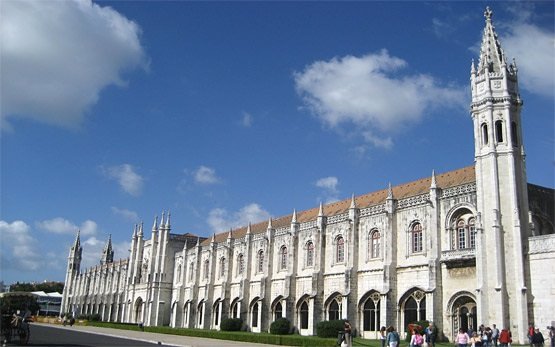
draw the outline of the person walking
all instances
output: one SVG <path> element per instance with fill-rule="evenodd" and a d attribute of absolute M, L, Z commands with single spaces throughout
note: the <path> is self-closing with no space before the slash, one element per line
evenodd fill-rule
<path fill-rule="evenodd" d="M 493 324 L 492 327 L 492 334 L 491 336 L 493 344 L 494 347 L 498 347 L 498 343 L 499 335 L 500 331 L 499 330 L 496 326 L 496 324 Z"/>
<path fill-rule="evenodd" d="M 381 343 L 381 347 L 386 347 L 386 336 L 387 334 L 385 325 L 380 328 L 380 332 L 379 337 Z"/>
<path fill-rule="evenodd" d="M 503 328 L 500 333 L 499 338 L 499 342 L 501 346 L 502 347 L 508 347 L 509 344 L 512 343 L 512 336 L 510 330 L 506 329 L 508 328 Z"/>
<path fill-rule="evenodd" d="M 459 347 L 467 347 L 469 342 L 470 342 L 470 338 L 466 332 L 461 328 L 455 338 L 455 344 Z"/>
<path fill-rule="evenodd" d="M 534 332 L 532 336 L 531 341 L 534 347 L 543 347 L 545 341 L 542 333 L 541 333 L 539 328 L 535 328 Z"/>
<path fill-rule="evenodd" d="M 392 326 L 391 326 L 387 329 L 388 333 L 386 338 L 386 342 L 387 346 L 392 347 L 398 347 L 398 346 L 400 342 L 400 337 L 398 333 L 396 332 L 394 327 Z"/>
<path fill-rule="evenodd" d="M 428 347 L 435 347 L 435 342 L 437 338 L 437 334 L 438 332 L 437 328 L 434 324 L 433 322 L 429 322 L 429 326 L 425 329 L 426 341 L 428 345 Z"/>

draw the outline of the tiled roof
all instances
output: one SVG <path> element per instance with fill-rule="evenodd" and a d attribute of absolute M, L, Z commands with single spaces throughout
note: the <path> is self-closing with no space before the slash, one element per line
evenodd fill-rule
<path fill-rule="evenodd" d="M 436 187 L 443 189 L 454 187 L 475 182 L 475 171 L 474 166 L 469 166 L 442 174 L 436 174 Z M 411 182 L 392 187 L 393 197 L 398 200 L 420 195 L 429 192 L 432 178 L 431 176 Z M 386 200 L 388 188 L 381 190 L 354 197 L 357 208 L 364 208 L 383 203 Z M 351 205 L 351 198 L 331 203 L 323 206 L 323 211 L 325 216 L 331 216 L 346 213 Z M 297 212 L 297 222 L 301 223 L 316 220 L 319 212 L 319 206 L 308 210 Z M 292 217 L 292 213 L 272 220 L 272 227 L 275 229 L 290 225 Z M 266 232 L 268 224 L 267 220 L 251 225 L 251 233 L 256 234 Z M 240 238 L 246 235 L 247 230 L 247 226 L 232 230 L 232 238 Z M 230 231 L 215 234 L 215 242 L 217 243 L 226 241 Z M 203 241 L 200 245 L 209 245 L 212 240 L 212 235 L 207 240 Z"/>

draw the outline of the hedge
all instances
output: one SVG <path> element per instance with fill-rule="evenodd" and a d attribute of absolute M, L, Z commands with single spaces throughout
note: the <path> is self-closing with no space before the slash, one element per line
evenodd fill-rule
<path fill-rule="evenodd" d="M 280 335 L 287 335 L 290 333 L 291 327 L 290 321 L 286 318 L 283 317 L 278 319 L 271 323 L 270 328 L 270 332 L 271 334 Z"/>
<path fill-rule="evenodd" d="M 249 342 L 265 344 L 292 346 L 303 346 L 336 347 L 336 338 L 330 339 L 309 336 L 291 335 L 274 335 L 266 333 L 255 333 L 239 331 L 220 331 L 204 329 L 194 329 L 148 326 L 144 326 L 144 332 L 160 333 L 196 337 L 245 342 Z M 125 325 L 117 323 L 93 322 L 89 322 L 89 325 L 103 327 L 135 330 L 139 330 L 138 325 Z"/>
<path fill-rule="evenodd" d="M 322 321 L 317 324 L 317 336 L 321 338 L 337 338 L 339 332 L 344 331 L 345 320 L 332 320 L 330 321 Z"/>
<path fill-rule="evenodd" d="M 243 324 L 242 319 L 238 318 L 224 318 L 226 319 L 222 319 L 221 323 L 220 328 L 223 331 L 241 331 L 242 325 Z"/>

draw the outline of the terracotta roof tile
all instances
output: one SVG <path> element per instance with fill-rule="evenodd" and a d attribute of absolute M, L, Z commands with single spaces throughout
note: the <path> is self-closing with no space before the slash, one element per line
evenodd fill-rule
<path fill-rule="evenodd" d="M 436 174 L 436 184 L 438 188 L 444 189 L 470 183 L 475 182 L 475 169 L 473 165 L 441 174 Z M 431 176 L 411 182 L 392 187 L 393 197 L 398 200 L 428 193 L 431 185 Z M 357 208 L 364 208 L 382 203 L 386 200 L 388 188 L 355 197 L 355 201 Z M 351 198 L 324 205 L 323 207 L 324 215 L 329 216 L 345 213 L 348 211 L 351 203 Z M 297 221 L 301 223 L 316 220 L 319 210 L 318 206 L 308 210 L 297 212 Z M 292 214 L 272 219 L 272 225 L 275 229 L 291 225 Z M 265 233 L 269 221 L 264 221 L 255 224 L 251 224 L 251 234 Z M 247 231 L 247 226 L 232 230 L 232 238 L 241 238 L 245 236 Z M 229 231 L 214 235 L 216 243 L 227 241 Z M 213 237 L 209 237 L 209 238 L 200 244 L 204 245 L 209 245 Z"/>

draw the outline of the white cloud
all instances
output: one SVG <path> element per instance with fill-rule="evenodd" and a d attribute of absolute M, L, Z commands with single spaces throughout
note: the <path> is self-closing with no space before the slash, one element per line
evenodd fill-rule
<path fill-rule="evenodd" d="M 3 268 L 12 270 L 29 271 L 35 271 L 41 268 L 44 261 L 42 253 L 37 251 L 37 240 L 31 234 L 30 226 L 24 222 L 19 220 L 9 223 L 0 219 L 0 246 L 1 254 L 0 259 Z"/>
<path fill-rule="evenodd" d="M 519 85 L 530 92 L 548 97 L 554 98 L 555 94 L 555 65 L 553 61 L 555 54 L 555 37 L 554 33 L 545 30 L 535 25 L 516 21 L 509 28 L 509 32 L 500 38 L 500 42 L 506 53 L 507 60 L 511 60 L 515 56 L 519 74 Z"/>
<path fill-rule="evenodd" d="M 120 185 L 123 190 L 127 193 L 133 196 L 138 196 L 142 193 L 143 183 L 144 179 L 140 175 L 136 173 L 134 168 L 129 164 L 123 164 L 106 168 L 101 166 L 102 171 L 106 177 L 116 180 Z"/>
<path fill-rule="evenodd" d="M 124 86 L 125 82 L 121 73 L 141 67 L 147 69 L 145 54 L 140 42 L 140 27 L 109 7 L 103 7 L 88 0 L 48 1 L 18 0 L 2 2 L 3 15 L 0 24 L 0 58 L 2 74 L 0 87 L 2 102 L 0 117 L 24 117 L 51 124 L 75 128 L 80 123 L 89 109 L 98 101 L 101 90 L 110 85 Z M 2 127 L 10 126 L 4 118 Z"/>
<path fill-rule="evenodd" d="M 46 231 L 58 234 L 76 234 L 77 230 L 80 230 L 82 235 L 92 235 L 96 234 L 98 230 L 98 226 L 94 221 L 90 220 L 86 220 L 79 226 L 68 220 L 60 217 L 35 223 L 37 227 Z"/>
<path fill-rule="evenodd" d="M 195 181 L 196 182 L 202 184 L 215 184 L 220 182 L 221 180 L 216 174 L 214 169 L 204 166 L 200 166 L 193 174 Z"/>
<path fill-rule="evenodd" d="M 245 226 L 249 223 L 254 223 L 266 220 L 270 217 L 270 214 L 259 205 L 255 203 L 250 204 L 245 206 L 238 211 L 231 213 L 224 209 L 217 208 L 210 211 L 207 222 L 214 232 L 222 232 L 234 228 Z"/>
<path fill-rule="evenodd" d="M 332 176 L 328 177 L 322 178 L 316 181 L 315 185 L 320 188 L 324 188 L 325 189 L 332 192 L 337 192 L 337 189 L 338 181 L 337 177 Z"/>
<path fill-rule="evenodd" d="M 111 209 L 113 213 L 124 218 L 126 220 L 133 222 L 135 222 L 139 220 L 139 218 L 138 214 L 134 211 L 133 211 L 126 209 L 121 209 L 117 207 L 112 206 Z"/>
<path fill-rule="evenodd" d="M 391 135 L 413 123 L 417 122 L 430 110 L 436 107 L 455 107 L 461 110 L 466 110 L 467 98 L 464 88 L 457 88 L 450 86 L 441 86 L 439 82 L 429 75 L 421 74 L 402 76 L 401 71 L 408 66 L 406 61 L 390 55 L 385 49 L 377 53 L 359 57 L 349 56 L 334 58 L 329 61 L 317 61 L 308 66 L 301 72 L 294 73 L 296 88 L 308 109 L 320 120 L 329 127 L 338 129 L 342 126 L 354 126 L 354 131 L 359 133 L 367 142 L 376 146 L 387 147 L 392 145 Z"/>
<path fill-rule="evenodd" d="M 245 127 L 251 127 L 253 122 L 253 118 L 251 114 L 246 112 L 243 112 L 242 121 L 241 119 L 241 124 Z"/>
<path fill-rule="evenodd" d="M 337 187 L 339 183 L 338 177 L 331 176 L 329 177 L 321 178 L 315 182 L 315 186 L 323 189 L 324 197 L 318 197 L 318 200 L 322 201 L 323 199 L 326 203 L 330 203 L 338 200 L 339 191 Z"/>

